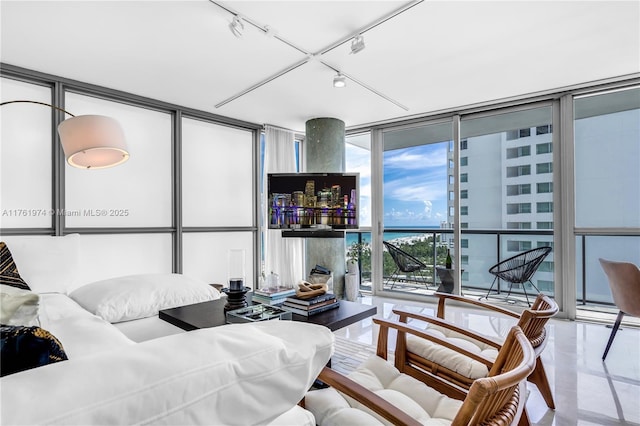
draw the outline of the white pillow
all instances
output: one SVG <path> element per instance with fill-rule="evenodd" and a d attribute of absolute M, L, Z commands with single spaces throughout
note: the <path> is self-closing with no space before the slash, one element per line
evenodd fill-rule
<path fill-rule="evenodd" d="M 5 236 L 3 239 L 11 251 L 14 260 L 21 276 L 33 291 L 37 293 L 67 293 L 68 290 L 77 286 L 79 263 L 80 243 L 79 234 L 71 234 L 63 237 L 39 236 Z"/>
<path fill-rule="evenodd" d="M 21 289 L 7 285 L 0 285 L 0 323 L 6 325 L 18 325 L 27 326 L 40 325 L 38 319 L 39 299 L 39 295 L 28 290 Z"/>
<path fill-rule="evenodd" d="M 71 292 L 69 296 L 85 309 L 111 323 L 133 320 L 157 315 L 160 310 L 212 300 L 220 298 L 220 294 L 216 289 L 204 282 L 181 274 L 172 274 L 160 273 L 158 274 L 146 274 L 123 276 L 99 281 L 85 285 Z"/>

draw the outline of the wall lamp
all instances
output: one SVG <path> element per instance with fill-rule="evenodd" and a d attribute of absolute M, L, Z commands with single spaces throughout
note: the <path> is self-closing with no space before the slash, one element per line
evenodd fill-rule
<path fill-rule="evenodd" d="M 25 100 L 14 100 L 0 103 L 0 106 L 17 103 L 27 103 L 43 105 L 64 112 L 72 117 L 59 124 L 58 131 L 67 163 L 72 166 L 85 169 L 100 169 L 115 166 L 125 162 L 129 159 L 129 155 L 124 137 L 124 133 L 119 123 L 114 118 L 98 115 L 88 115 L 76 116 L 61 108 L 47 103 Z"/>

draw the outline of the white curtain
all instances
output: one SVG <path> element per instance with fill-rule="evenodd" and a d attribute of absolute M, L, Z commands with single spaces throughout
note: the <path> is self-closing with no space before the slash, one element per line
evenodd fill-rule
<path fill-rule="evenodd" d="M 299 280 L 305 278 L 304 271 L 304 240 L 300 238 L 282 238 L 281 230 L 266 229 L 265 236 L 265 275 L 273 272 L 280 275 L 281 284 L 295 287 Z M 266 173 L 289 173 L 296 172 L 295 137 L 293 132 L 277 128 L 265 126 L 264 183 L 263 194 L 268 198 Z M 264 206 L 265 228 L 268 224 L 268 199 L 264 199 Z"/>

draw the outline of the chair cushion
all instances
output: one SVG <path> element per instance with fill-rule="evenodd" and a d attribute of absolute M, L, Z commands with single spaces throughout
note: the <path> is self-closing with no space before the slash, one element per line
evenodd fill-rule
<path fill-rule="evenodd" d="M 424 425 L 449 425 L 461 407 L 462 402 L 448 397 L 440 393 L 414 378 L 399 372 L 391 363 L 376 356 L 373 356 L 347 376 L 351 379 L 385 399 Z M 305 408 L 313 413 L 319 425 L 367 424 L 365 425 L 391 424 L 380 416 L 361 404 L 349 397 L 344 396 L 332 388 L 328 388 L 309 392 L 305 397 Z"/>
<path fill-rule="evenodd" d="M 412 335 L 407 335 L 407 347 L 408 351 L 416 354 L 430 361 L 454 371 L 459 374 L 471 379 L 475 379 L 487 376 L 489 371 L 487 366 L 455 351 L 422 338 Z M 472 353 L 481 355 L 493 361 L 497 356 L 498 350 L 493 347 L 446 328 L 431 324 L 424 332 L 435 337 L 455 344 Z"/>

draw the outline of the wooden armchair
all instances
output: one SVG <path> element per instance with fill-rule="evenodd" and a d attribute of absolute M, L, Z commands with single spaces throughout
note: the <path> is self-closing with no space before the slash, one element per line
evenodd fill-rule
<path fill-rule="evenodd" d="M 430 323 L 423 339 L 399 332 L 396 345 L 395 365 L 400 371 L 422 380 L 429 379 L 437 381 L 437 390 L 454 397 L 462 397 L 476 380 L 487 375 L 496 361 L 496 355 L 501 349 L 504 343 L 456 325 L 445 320 L 446 301 L 454 301 L 471 305 L 514 318 L 534 349 L 536 361 L 535 369 L 528 379 L 537 386 L 548 407 L 555 410 L 553 397 L 540 355 L 546 345 L 547 335 L 545 326 L 548 320 L 558 312 L 558 306 L 554 300 L 540 293 L 531 307 L 520 314 L 512 311 L 478 301 L 444 293 L 435 293 L 439 298 L 437 313 L 438 318 L 396 309 L 392 311 L 399 316 L 400 322 L 406 323 L 410 318 Z"/>
<path fill-rule="evenodd" d="M 318 378 L 331 387 L 308 392 L 303 402 L 305 408 L 313 413 L 318 425 L 328 424 L 405 425 L 419 425 L 430 420 L 455 425 L 503 425 L 516 424 L 521 420 L 525 401 L 525 380 L 535 367 L 535 354 L 529 341 L 519 327 L 514 326 L 509 333 L 487 377 L 474 381 L 469 390 L 461 399 L 450 398 L 432 388 L 433 381 L 429 378 L 423 382 L 400 372 L 386 359 L 388 330 L 395 329 L 400 333 L 424 337 L 424 332 L 407 324 L 394 321 L 373 319 L 380 327 L 377 350 L 377 355 L 372 357 L 347 377 L 325 367 Z"/>

